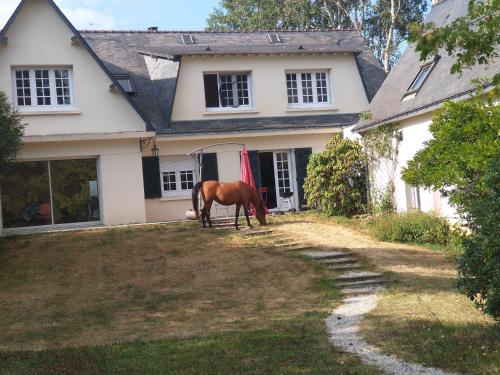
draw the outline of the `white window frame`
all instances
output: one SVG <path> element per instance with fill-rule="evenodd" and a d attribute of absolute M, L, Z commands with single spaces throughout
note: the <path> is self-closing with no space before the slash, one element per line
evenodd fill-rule
<path fill-rule="evenodd" d="M 73 68 L 70 66 L 13 66 L 11 70 L 13 98 L 14 105 L 17 110 L 22 113 L 41 112 L 49 112 L 70 111 L 75 110 Z M 49 70 L 49 82 L 51 105 L 38 105 L 36 90 L 35 70 Z M 17 87 L 16 80 L 16 71 L 25 71 L 29 71 L 29 75 L 31 96 L 31 105 L 18 105 Z M 70 104 L 57 105 L 57 96 L 55 72 L 57 70 L 67 70 L 68 74 L 70 94 Z"/>
<path fill-rule="evenodd" d="M 289 70 L 285 71 L 285 83 L 286 97 L 288 108 L 310 108 L 327 107 L 331 107 L 333 102 L 331 90 L 330 75 L 331 73 L 329 69 L 317 70 Z M 287 74 L 297 74 L 297 81 L 298 103 L 289 103 L 288 100 Z M 303 90 L 301 74 L 309 74 L 309 72 L 312 76 L 313 102 L 304 102 L 302 90 Z M 326 73 L 327 102 L 318 102 L 318 98 L 316 76 L 317 73 Z"/>
<path fill-rule="evenodd" d="M 216 74 L 217 76 L 218 93 L 219 101 L 219 107 L 206 107 L 207 112 L 218 112 L 250 110 L 254 108 L 253 105 L 253 100 L 252 89 L 253 85 L 252 78 L 252 72 L 248 71 L 219 71 L 215 72 L 203 72 L 203 76 L 210 74 Z M 248 105 L 228 106 L 222 106 L 221 89 L 221 83 L 220 76 L 223 75 L 229 75 L 233 76 L 242 75 L 247 75 L 248 93 Z M 237 94 L 235 96 L 233 91 L 233 98 L 237 98 Z"/>
<path fill-rule="evenodd" d="M 183 156 L 168 156 L 164 157 L 160 157 L 160 175 L 162 194 L 163 198 L 180 197 L 190 197 L 192 189 L 182 189 L 181 176 L 181 172 L 189 171 L 192 172 L 193 178 L 193 187 L 198 182 L 198 178 L 195 161 L 189 157 Z M 175 172 L 175 178 L 176 190 L 165 190 L 163 178 L 164 173 Z"/>

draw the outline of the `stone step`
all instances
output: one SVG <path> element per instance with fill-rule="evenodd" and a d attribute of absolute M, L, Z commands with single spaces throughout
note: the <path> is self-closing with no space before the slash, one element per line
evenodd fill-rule
<path fill-rule="evenodd" d="M 285 242 L 283 243 L 278 243 L 274 244 L 274 247 L 295 247 L 299 246 L 304 245 L 303 243 L 293 242 Z"/>
<path fill-rule="evenodd" d="M 330 265 L 329 264 L 328 269 L 332 271 L 339 272 L 349 270 L 362 269 L 363 267 L 364 266 L 360 263 L 347 263 L 349 264 Z"/>
<path fill-rule="evenodd" d="M 337 282 L 358 281 L 369 279 L 374 279 L 383 278 L 383 275 L 380 273 L 364 271 L 360 271 L 356 272 L 355 271 L 351 271 L 338 276 L 334 278 Z"/>
<path fill-rule="evenodd" d="M 356 258 L 348 256 L 344 256 L 344 257 L 329 259 L 322 259 L 317 261 L 324 264 L 348 264 L 357 263 L 360 261 Z"/>
<path fill-rule="evenodd" d="M 302 254 L 311 258 L 315 260 L 319 260 L 330 259 L 347 257 L 352 255 L 353 254 L 349 252 L 339 251 L 306 251 L 308 252 L 303 252 Z"/>
<path fill-rule="evenodd" d="M 341 291 L 344 295 L 352 296 L 355 295 L 374 294 L 382 291 L 386 289 L 382 286 L 368 286 L 370 287 L 358 288 L 342 288 Z"/>
<path fill-rule="evenodd" d="M 374 279 L 370 279 L 355 281 L 347 281 L 337 282 L 336 285 L 340 287 L 348 287 L 353 288 L 364 287 L 380 285 L 385 283 L 385 279 L 376 278 Z"/>
<path fill-rule="evenodd" d="M 281 249 L 285 252 L 297 252 L 301 251 L 310 250 L 311 248 L 311 246 L 307 245 L 303 245 L 305 246 L 301 246 L 286 248 Z"/>
<path fill-rule="evenodd" d="M 265 236 L 265 238 L 269 238 L 271 233 L 273 233 L 273 231 L 271 230 L 250 230 L 243 234 L 246 236 L 256 236 L 254 237 L 261 236 Z"/>

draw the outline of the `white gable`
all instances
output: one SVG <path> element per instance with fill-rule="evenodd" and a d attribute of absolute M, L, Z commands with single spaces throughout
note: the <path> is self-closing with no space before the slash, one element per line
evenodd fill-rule
<path fill-rule="evenodd" d="M 145 122 L 121 93 L 117 90 L 109 91 L 112 81 L 86 48 L 78 43 L 72 43 L 73 32 L 47 0 L 27 0 L 7 32 L 8 43 L 0 47 L 0 89 L 14 99 L 12 72 L 13 67 L 71 67 L 73 72 L 74 104 L 75 110 L 67 114 L 53 113 L 26 115 L 23 121 L 27 124 L 25 132 L 26 136 L 41 135 L 128 132 L 146 130 Z"/>

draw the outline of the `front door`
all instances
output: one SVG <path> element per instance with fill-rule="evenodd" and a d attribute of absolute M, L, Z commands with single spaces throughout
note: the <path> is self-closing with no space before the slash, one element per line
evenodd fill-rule
<path fill-rule="evenodd" d="M 286 211 L 291 208 L 287 203 L 287 199 L 283 197 L 284 194 L 289 193 L 293 191 L 292 186 L 291 159 L 290 151 L 278 151 L 274 153 L 274 168 L 275 174 L 276 188 L 277 208 Z M 295 196 L 290 199 L 290 200 L 294 206 Z"/>

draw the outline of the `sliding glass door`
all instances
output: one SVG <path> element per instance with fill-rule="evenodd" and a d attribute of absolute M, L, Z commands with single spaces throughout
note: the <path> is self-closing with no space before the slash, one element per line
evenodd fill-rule
<path fill-rule="evenodd" d="M 1 184 L 2 215 L 4 228 L 10 228 L 100 221 L 100 213 L 99 191 L 97 175 L 97 159 L 76 159 L 68 160 L 25 162 L 16 163 L 9 167 Z"/>

